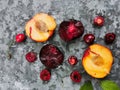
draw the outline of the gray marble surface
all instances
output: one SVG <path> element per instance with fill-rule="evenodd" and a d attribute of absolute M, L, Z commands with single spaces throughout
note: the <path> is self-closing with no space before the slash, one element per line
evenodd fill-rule
<path fill-rule="evenodd" d="M 87 46 L 83 41 L 82 37 L 66 45 L 63 41 L 61 41 L 59 37 L 57 32 L 60 22 L 66 19 L 70 19 L 72 18 L 76 19 L 81 20 L 85 28 L 85 33 L 94 33 L 96 37 L 95 43 L 98 43 L 104 45 L 108 47 L 112 50 L 114 57 L 114 63 L 112 67 L 111 73 L 105 78 L 103 79 L 109 79 L 114 81 L 120 85 L 120 0 L 0 0 L 0 90 L 69 90 L 79 90 L 80 86 L 87 80 L 91 80 L 93 85 L 94 85 L 94 90 L 101 90 L 98 83 L 100 81 L 99 79 L 95 79 L 86 74 L 81 64 L 81 60 L 83 53 Z M 27 38 L 26 42 L 12 45 L 12 46 L 9 51 L 12 53 L 12 58 L 9 60 L 7 56 L 8 50 L 10 43 L 11 40 L 13 40 L 15 35 L 24 31 L 24 27 L 26 22 L 34 15 L 39 12 L 43 12 L 50 13 L 55 18 L 58 25 L 56 29 L 55 35 L 48 41 L 46 43 L 54 43 L 56 45 L 61 49 L 64 51 L 65 57 L 65 61 L 63 65 L 56 69 L 52 70 L 52 77 L 50 81 L 48 82 L 44 82 L 39 78 L 39 74 L 41 70 L 45 68 L 41 63 L 39 59 L 34 63 L 28 63 L 25 59 L 25 54 L 29 51 L 33 50 L 38 53 L 40 53 L 39 52 L 41 48 L 45 43 L 36 43 L 28 38 Z M 92 20 L 97 14 L 101 14 L 106 17 L 105 18 L 105 25 L 101 28 L 94 28 L 92 25 Z M 77 84 L 76 83 L 72 83 L 69 77 L 69 75 L 74 69 L 78 69 L 81 73 L 82 75 L 82 79 L 81 83 Z M 116 41 L 111 45 L 106 45 L 103 40 L 104 38 L 105 33 L 109 33 L 107 32 L 114 32 L 117 36 Z M 73 68 L 68 65 L 66 61 L 69 55 L 75 55 L 79 58 L 79 63 Z"/>

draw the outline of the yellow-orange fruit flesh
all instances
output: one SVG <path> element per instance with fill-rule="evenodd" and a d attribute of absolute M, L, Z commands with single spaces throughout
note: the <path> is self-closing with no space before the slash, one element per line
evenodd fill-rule
<path fill-rule="evenodd" d="M 109 48 L 108 50 L 108 48 L 98 44 L 94 44 L 90 46 L 89 47 L 86 51 L 85 51 L 82 59 L 82 63 L 84 68 L 87 73 L 93 77 L 98 78 L 103 78 L 109 74 L 112 66 L 113 61 L 113 57 L 111 52 Z"/>
<path fill-rule="evenodd" d="M 56 27 L 56 23 L 54 18 L 51 16 L 47 14 L 43 13 L 38 13 L 40 14 L 37 14 L 30 20 L 26 23 L 25 29 L 27 36 L 31 38 L 33 40 L 34 40 L 38 42 L 44 42 L 48 40 L 51 35 L 52 37 L 52 33 L 53 34 Z"/>

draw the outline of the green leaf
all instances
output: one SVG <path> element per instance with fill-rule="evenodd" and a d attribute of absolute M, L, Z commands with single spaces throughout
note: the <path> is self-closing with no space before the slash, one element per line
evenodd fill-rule
<path fill-rule="evenodd" d="M 93 87 L 91 81 L 88 81 L 86 82 L 81 86 L 80 90 L 93 90 Z"/>
<path fill-rule="evenodd" d="M 120 87 L 114 82 L 110 80 L 105 80 L 101 82 L 101 84 L 102 90 L 120 90 Z"/>

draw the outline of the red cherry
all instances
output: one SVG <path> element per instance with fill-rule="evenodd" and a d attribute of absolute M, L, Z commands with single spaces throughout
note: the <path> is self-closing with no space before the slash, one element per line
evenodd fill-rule
<path fill-rule="evenodd" d="M 28 52 L 25 57 L 27 58 L 25 59 L 29 62 L 33 62 L 37 60 L 37 56 L 35 52 Z"/>
<path fill-rule="evenodd" d="M 72 80 L 74 82 L 79 83 L 81 81 L 81 77 L 82 78 L 80 73 L 76 70 L 74 71 L 70 74 L 71 81 Z"/>
<path fill-rule="evenodd" d="M 104 24 L 104 17 L 102 16 L 97 16 L 95 17 L 93 23 L 94 21 L 94 25 L 99 26 L 103 26 Z"/>
<path fill-rule="evenodd" d="M 105 36 L 105 42 L 108 44 L 113 43 L 114 39 L 115 41 L 116 35 L 113 33 L 107 33 Z"/>
<path fill-rule="evenodd" d="M 89 45 L 94 43 L 95 37 L 93 34 L 87 34 L 85 35 L 84 36 L 84 40 L 86 44 L 90 44 Z"/>
<path fill-rule="evenodd" d="M 49 81 L 51 77 L 51 74 L 49 70 L 45 69 L 41 71 L 40 74 L 40 79 L 44 81 Z"/>
<path fill-rule="evenodd" d="M 17 34 L 15 38 L 17 43 L 23 42 L 24 41 L 26 37 L 25 34 Z"/>
<path fill-rule="evenodd" d="M 78 61 L 76 56 L 70 56 L 68 59 L 68 63 L 71 65 L 76 65 Z"/>

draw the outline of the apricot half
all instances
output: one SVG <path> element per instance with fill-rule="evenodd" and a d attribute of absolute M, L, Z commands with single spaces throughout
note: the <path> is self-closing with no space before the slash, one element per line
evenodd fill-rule
<path fill-rule="evenodd" d="M 109 49 L 106 47 L 99 44 L 94 44 L 90 46 L 89 47 L 89 48 L 85 50 L 82 60 L 82 64 L 86 72 L 90 75 L 95 78 L 103 78 L 109 74 L 112 66 L 113 61 L 113 57 L 111 52 L 110 49 Z"/>
<path fill-rule="evenodd" d="M 48 40 L 50 36 L 52 36 L 53 33 L 56 27 L 56 22 L 54 18 L 52 16 L 45 13 L 38 13 L 40 14 L 35 14 L 37 15 L 33 16 L 33 18 L 26 23 L 25 29 L 27 36 L 31 38 L 33 40 L 39 42 L 44 42 Z"/>

